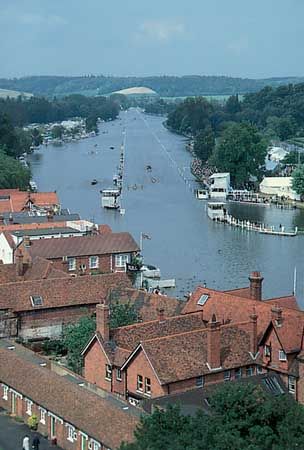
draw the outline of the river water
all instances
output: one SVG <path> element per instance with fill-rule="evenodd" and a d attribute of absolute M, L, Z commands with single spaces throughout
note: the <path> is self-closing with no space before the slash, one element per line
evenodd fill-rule
<path fill-rule="evenodd" d="M 205 211 L 206 202 L 195 199 L 193 189 L 196 184 L 189 170 L 191 156 L 185 149 L 185 139 L 168 131 L 162 124 L 163 118 L 145 115 L 136 109 L 121 113 L 118 120 L 101 124 L 99 136 L 60 146 L 44 146 L 29 157 L 34 178 L 40 191 L 56 190 L 63 206 L 69 208 L 71 212 L 79 212 L 81 217 L 110 225 L 114 231 L 129 231 L 138 242 L 141 231 L 150 236 L 151 240 L 143 240 L 143 252 L 146 262 L 160 267 L 163 278 L 176 278 L 177 288 L 170 293 L 182 297 L 199 283 L 206 282 L 209 288 L 227 289 L 247 286 L 249 271 L 260 270 L 264 277 L 264 296 L 271 297 L 291 294 L 293 287 L 294 268 L 297 267 L 297 298 L 304 307 L 304 236 L 288 237 L 269 236 L 232 228 L 209 220 Z M 285 211 L 272 207 L 230 204 L 229 209 L 234 216 L 271 225 L 304 226 L 304 210 Z M 112 186 L 112 178 L 119 164 L 120 146 L 125 139 L 125 173 L 122 206 L 125 210 L 125 215 L 101 208 L 100 189 Z M 146 164 L 152 165 L 152 172 L 148 173 L 145 169 Z M 99 180 L 96 186 L 90 185 L 93 178 Z"/>

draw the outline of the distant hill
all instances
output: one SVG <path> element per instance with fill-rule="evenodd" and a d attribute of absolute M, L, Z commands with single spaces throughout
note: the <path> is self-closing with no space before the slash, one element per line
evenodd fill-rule
<path fill-rule="evenodd" d="M 29 92 L 35 95 L 50 96 L 48 97 L 60 96 L 77 93 L 90 96 L 107 94 L 113 92 L 138 86 L 144 86 L 155 91 L 162 97 L 179 97 L 203 95 L 230 95 L 238 93 L 241 94 L 255 92 L 269 85 L 275 87 L 292 83 L 293 84 L 304 82 L 304 77 L 293 77 L 261 79 L 247 79 L 222 76 L 181 76 L 183 77 L 169 76 L 133 77 L 121 77 L 91 76 L 79 77 L 49 76 L 35 76 L 16 79 L 0 79 L 0 88 L 7 90 L 12 90 L 24 92 Z"/>
<path fill-rule="evenodd" d="M 0 98 L 5 98 L 9 97 L 10 98 L 16 98 L 20 96 L 24 97 L 29 98 L 33 96 L 33 94 L 24 92 L 17 91 L 5 89 L 0 89 Z"/>

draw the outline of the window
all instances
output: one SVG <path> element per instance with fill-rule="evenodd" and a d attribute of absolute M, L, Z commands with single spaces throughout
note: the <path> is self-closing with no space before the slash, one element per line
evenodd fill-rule
<path fill-rule="evenodd" d="M 101 447 L 99 443 L 95 441 L 92 440 L 91 442 L 91 446 L 92 450 L 100 450 L 100 446 Z"/>
<path fill-rule="evenodd" d="M 98 256 L 90 256 L 89 261 L 89 267 L 90 269 L 94 269 L 99 267 L 99 260 Z"/>
<path fill-rule="evenodd" d="M 264 354 L 266 357 L 270 357 L 271 355 L 271 346 L 269 345 L 265 345 L 264 350 Z"/>
<path fill-rule="evenodd" d="M 115 256 L 115 266 L 118 267 L 126 267 L 126 264 L 130 262 L 130 258 L 129 254 L 118 254 L 116 255 Z"/>
<path fill-rule="evenodd" d="M 46 410 L 41 408 L 40 411 L 40 421 L 42 424 L 46 424 Z"/>
<path fill-rule="evenodd" d="M 235 369 L 234 373 L 235 375 L 235 379 L 240 379 L 242 376 L 242 369 L 240 368 L 236 369 Z"/>
<path fill-rule="evenodd" d="M 289 376 L 288 379 L 288 388 L 289 392 L 294 394 L 296 390 L 296 381 L 295 377 L 291 376 Z"/>
<path fill-rule="evenodd" d="M 139 391 L 143 391 L 143 379 L 142 375 L 137 375 L 137 390 Z"/>
<path fill-rule="evenodd" d="M 122 376 L 121 369 L 117 368 L 116 373 L 116 378 L 119 382 L 120 381 L 122 380 Z"/>
<path fill-rule="evenodd" d="M 72 257 L 68 257 L 70 258 L 67 258 L 68 265 L 68 269 L 69 271 L 73 271 L 76 270 L 76 258 Z"/>
<path fill-rule="evenodd" d="M 43 300 L 41 296 L 39 295 L 33 295 L 31 296 L 30 297 L 33 308 L 34 307 L 42 306 L 43 304 Z"/>
<path fill-rule="evenodd" d="M 74 436 L 75 428 L 70 425 L 67 425 L 67 429 L 68 431 L 67 436 L 67 440 L 71 441 L 69 442 L 74 442 Z"/>
<path fill-rule="evenodd" d="M 1 397 L 5 400 L 8 400 L 8 386 L 3 385 L 3 397 Z"/>
<path fill-rule="evenodd" d="M 231 377 L 231 372 L 230 370 L 226 370 L 224 373 L 224 381 L 230 381 Z"/>
<path fill-rule="evenodd" d="M 282 361 L 286 361 L 287 359 L 286 353 L 282 350 L 279 350 L 279 360 Z"/>
<path fill-rule="evenodd" d="M 32 401 L 28 400 L 26 400 L 26 414 L 30 416 L 32 415 Z"/>
<path fill-rule="evenodd" d="M 253 367 L 251 366 L 250 366 L 246 368 L 246 376 L 252 376 L 254 373 Z"/>
<path fill-rule="evenodd" d="M 107 364 L 106 367 L 106 372 L 105 377 L 107 380 L 111 380 L 112 378 L 112 370 L 111 366 Z"/>
<path fill-rule="evenodd" d="M 262 374 L 263 372 L 263 367 L 261 366 L 257 366 L 257 372 L 258 374 Z"/>
<path fill-rule="evenodd" d="M 145 378 L 145 392 L 147 395 L 151 395 L 151 382 L 150 378 Z"/>
<path fill-rule="evenodd" d="M 198 376 L 196 379 L 196 386 L 198 387 L 202 387 L 204 384 L 204 380 L 203 376 Z"/>

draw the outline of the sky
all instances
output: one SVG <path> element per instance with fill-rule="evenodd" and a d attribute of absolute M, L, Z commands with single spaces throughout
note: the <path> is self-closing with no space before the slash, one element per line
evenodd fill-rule
<path fill-rule="evenodd" d="M 108 0 L 0 0 L 0 78 L 34 75 L 71 75 L 98 74 L 124 76 L 173 75 L 225 75 L 239 77 L 260 78 L 278 76 L 304 76 L 304 0 Z"/>

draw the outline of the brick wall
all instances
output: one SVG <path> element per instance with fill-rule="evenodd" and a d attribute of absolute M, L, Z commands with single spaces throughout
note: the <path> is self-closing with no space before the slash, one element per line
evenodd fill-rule
<path fill-rule="evenodd" d="M 68 263 L 62 261 L 62 258 L 53 259 L 48 257 L 53 262 L 55 267 L 66 272 L 71 274 L 74 273 L 80 274 L 81 273 L 87 274 L 92 273 L 111 273 L 111 255 L 95 255 L 99 257 L 99 265 L 98 269 L 90 269 L 89 264 L 89 256 L 76 257 L 76 271 L 68 271 Z M 79 269 L 81 265 L 85 266 L 85 271 Z"/>
<path fill-rule="evenodd" d="M 143 375 L 143 384 L 145 381 L 145 377 L 150 378 L 151 382 L 151 397 L 153 398 L 161 396 L 166 395 L 168 392 L 166 387 L 161 386 L 150 364 L 145 355 L 141 350 L 129 365 L 127 369 L 127 389 L 130 394 L 143 395 L 144 397 L 144 394 L 137 391 L 137 375 Z"/>
<path fill-rule="evenodd" d="M 93 384 L 95 384 L 99 387 L 108 391 L 111 392 L 112 388 L 112 382 L 105 378 L 105 368 L 108 361 L 103 351 L 100 346 L 99 341 L 95 340 L 86 354 L 84 358 L 84 376 L 86 380 Z"/>

